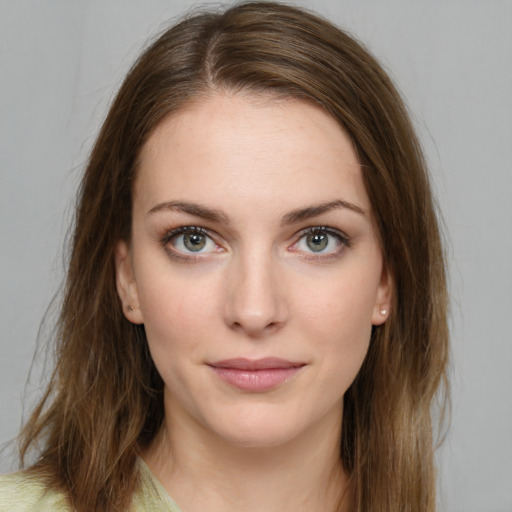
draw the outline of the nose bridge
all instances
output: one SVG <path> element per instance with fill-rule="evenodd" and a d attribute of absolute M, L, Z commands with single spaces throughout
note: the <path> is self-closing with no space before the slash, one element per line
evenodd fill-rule
<path fill-rule="evenodd" d="M 245 331 L 249 336 L 257 336 L 278 328 L 285 322 L 287 313 L 285 301 L 280 291 L 278 262 L 271 251 L 261 246 L 256 246 L 238 252 L 230 266 L 228 278 L 228 296 L 226 302 L 225 320 L 231 327 Z"/>

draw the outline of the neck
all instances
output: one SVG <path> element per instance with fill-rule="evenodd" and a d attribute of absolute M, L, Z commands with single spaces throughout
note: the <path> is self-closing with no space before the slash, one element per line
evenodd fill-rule
<path fill-rule="evenodd" d="M 167 419 L 166 423 L 144 456 L 154 475 L 185 512 L 216 511 L 230 512 L 235 511 L 254 512 L 264 510 L 268 512 L 319 512 L 344 512 L 349 510 L 350 495 L 348 481 L 339 458 L 340 440 L 341 410 L 334 421 L 323 421 L 298 437 L 286 443 L 270 447 L 251 447 L 235 445 L 218 438 L 197 424 Z"/>

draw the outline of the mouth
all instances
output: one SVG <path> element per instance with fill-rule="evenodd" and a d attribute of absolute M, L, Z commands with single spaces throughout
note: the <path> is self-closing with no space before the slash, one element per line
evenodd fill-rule
<path fill-rule="evenodd" d="M 244 391 L 253 393 L 269 391 L 288 381 L 305 367 L 307 363 L 301 362 L 295 362 L 277 358 L 266 358 L 253 360 L 242 358 L 235 358 L 207 364 L 219 378 L 231 386 Z"/>

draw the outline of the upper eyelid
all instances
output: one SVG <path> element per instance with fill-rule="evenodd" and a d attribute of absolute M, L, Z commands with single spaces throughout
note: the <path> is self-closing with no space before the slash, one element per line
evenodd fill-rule
<path fill-rule="evenodd" d="M 197 225 L 189 224 L 185 225 L 180 225 L 174 228 L 171 228 L 164 230 L 164 236 L 169 235 L 171 236 L 176 234 L 180 234 L 186 232 L 197 232 L 213 237 L 217 236 L 222 238 L 222 236 L 212 229 Z M 323 231 L 331 233 L 339 234 L 349 239 L 349 237 L 343 230 L 327 225 L 317 224 L 319 225 L 312 225 L 302 228 L 294 233 L 297 236 L 314 231 Z"/>
<path fill-rule="evenodd" d="M 315 231 L 336 232 L 343 234 L 343 233 L 344 232 L 339 229 L 335 228 L 325 225 L 313 225 L 303 228 L 298 231 L 299 235 L 301 233 Z"/>
<path fill-rule="evenodd" d="M 311 226 L 303 229 L 296 233 L 296 237 L 301 238 L 304 236 L 313 232 L 322 232 L 336 236 L 337 236 L 347 242 L 350 242 L 350 237 L 343 231 L 339 229 L 328 226 L 319 225 L 317 226 Z"/>
<path fill-rule="evenodd" d="M 165 230 L 161 240 L 168 241 L 174 237 L 182 234 L 191 233 L 196 233 L 204 235 L 209 237 L 213 239 L 215 235 L 213 237 L 211 231 L 199 226 L 188 225 L 184 226 L 180 226 L 175 228 Z"/>

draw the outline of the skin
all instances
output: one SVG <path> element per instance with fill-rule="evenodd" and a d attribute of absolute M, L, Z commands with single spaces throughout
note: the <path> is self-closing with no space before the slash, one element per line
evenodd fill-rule
<path fill-rule="evenodd" d="M 390 280 L 385 270 L 358 161 L 348 135 L 323 110 L 304 102 L 251 95 L 216 92 L 171 116 L 158 126 L 141 151 L 134 191 L 132 236 L 130 242 L 119 241 L 116 253 L 118 291 L 128 320 L 145 325 L 150 351 L 164 382 L 165 425 L 144 457 L 154 474 L 186 512 L 225 510 L 334 510 L 347 481 L 338 458 L 343 395 L 356 376 L 367 353 L 372 326 L 384 323 L 391 299 Z M 298 371 L 272 389 L 254 392 L 239 389 L 221 379 L 211 364 L 231 358 L 258 359 L 276 357 L 302 364 Z M 195 253 L 188 248 L 191 238 L 203 249 Z M 191 231 L 191 227 L 201 227 L 205 232 Z M 188 226 L 186 233 L 173 231 Z"/>

